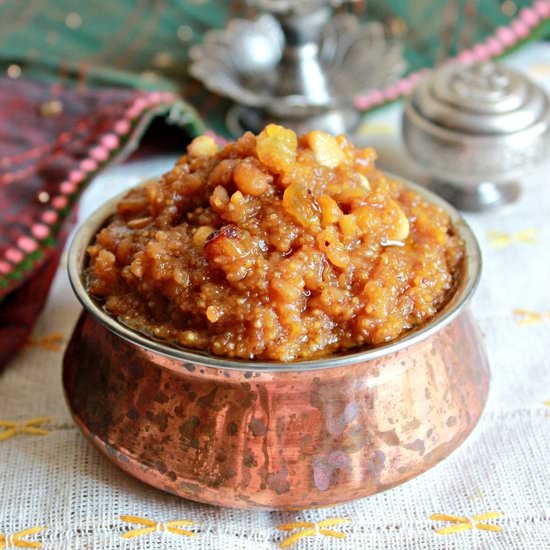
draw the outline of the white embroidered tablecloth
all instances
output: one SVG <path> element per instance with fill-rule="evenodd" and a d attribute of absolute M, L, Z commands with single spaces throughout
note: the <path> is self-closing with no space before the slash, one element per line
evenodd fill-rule
<path fill-rule="evenodd" d="M 48 549 L 234 549 L 269 550 L 286 543 L 296 549 L 534 549 L 550 549 L 550 160 L 523 179 L 523 195 L 518 203 L 494 212 L 467 216 L 480 241 L 484 256 L 484 276 L 471 306 L 484 335 L 492 371 L 490 398 L 481 421 L 465 444 L 449 458 L 425 474 L 401 486 L 372 497 L 329 508 L 292 513 L 239 511 L 195 504 L 152 489 L 117 470 L 87 443 L 73 424 L 64 400 L 60 379 L 62 352 L 81 309 L 69 288 L 64 265 L 60 266 L 45 310 L 40 317 L 29 345 L 15 358 L 0 378 L 0 548 L 34 547 Z M 399 137 L 400 105 L 396 105 L 368 118 L 360 130 L 361 140 L 375 145 L 381 151 L 381 165 L 405 176 L 414 172 L 402 161 L 403 150 Z M 84 217 L 108 197 L 140 180 L 168 169 L 174 158 L 161 158 L 109 169 L 91 185 L 83 201 L 81 213 Z M 506 62 L 524 69 L 550 89 L 550 44 L 535 44 L 516 54 Z M 330 519 L 327 529 L 341 533 L 343 538 L 321 534 L 322 525 L 309 531 L 279 531 L 280 525 L 301 521 L 318 522 Z M 471 522 L 453 523 L 447 518 L 433 519 L 434 513 L 471 518 Z M 459 531 L 444 535 L 439 530 L 457 524 Z M 193 533 L 192 537 L 170 530 L 175 526 Z M 191 525 L 169 523 L 190 519 Z M 288 538 L 300 532 L 308 536 Z M 484 530 L 487 525 L 498 530 Z"/>

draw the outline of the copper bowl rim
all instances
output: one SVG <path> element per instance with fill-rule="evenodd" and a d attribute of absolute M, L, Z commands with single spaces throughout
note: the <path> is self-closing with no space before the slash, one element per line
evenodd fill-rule
<path fill-rule="evenodd" d="M 108 314 L 87 292 L 83 273 L 87 260 L 86 249 L 100 228 L 105 225 L 107 219 L 115 212 L 116 204 L 129 191 L 126 190 L 106 202 L 84 221 L 75 233 L 68 251 L 68 273 L 71 286 L 82 306 L 110 331 L 127 341 L 147 350 L 169 358 L 224 370 L 247 371 L 259 369 L 263 372 L 289 372 L 312 371 L 344 366 L 370 361 L 399 351 L 431 336 L 455 319 L 467 304 L 478 286 L 481 275 L 482 262 L 479 244 L 471 228 L 457 210 L 444 200 L 425 188 L 393 174 L 384 172 L 390 177 L 399 181 L 409 188 L 417 192 L 424 198 L 445 210 L 450 217 L 454 227 L 465 243 L 465 258 L 458 283 L 452 296 L 442 309 L 427 323 L 386 344 L 355 351 L 331 355 L 327 357 L 285 363 L 275 362 L 231 359 L 220 356 L 215 356 L 206 352 L 175 347 L 157 340 L 126 326 Z"/>

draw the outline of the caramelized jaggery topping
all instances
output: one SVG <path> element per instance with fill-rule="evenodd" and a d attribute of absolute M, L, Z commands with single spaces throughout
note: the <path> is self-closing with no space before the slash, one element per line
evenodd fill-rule
<path fill-rule="evenodd" d="M 119 203 L 116 212 L 89 247 L 88 291 L 103 303 L 107 311 L 121 322 L 152 337 L 225 357 L 287 361 L 317 357 L 356 347 L 385 343 L 428 321 L 448 299 L 458 274 L 465 248 L 445 212 L 376 169 L 374 149 L 355 149 L 347 138 L 314 131 L 299 138 L 291 130 L 270 124 L 257 137 L 250 133 L 220 149 L 210 137 L 197 137 L 169 173 L 129 192 Z"/>

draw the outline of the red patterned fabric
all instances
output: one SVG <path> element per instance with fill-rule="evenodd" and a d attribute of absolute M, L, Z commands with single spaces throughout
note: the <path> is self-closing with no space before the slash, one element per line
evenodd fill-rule
<path fill-rule="evenodd" d="M 188 136 L 201 130 L 195 112 L 173 94 L 119 89 L 86 90 L 68 89 L 29 81 L 0 78 L 0 368 L 25 341 L 46 298 L 64 240 L 61 236 L 63 223 L 86 183 L 101 169 L 114 159 L 130 152 L 152 119 L 159 114 L 168 114 L 187 129 Z"/>
<path fill-rule="evenodd" d="M 46 255 L 44 260 L 28 279 L 24 283 L 5 298 L 0 307 L 0 370 L 19 349 L 24 346 L 32 330 L 34 323 L 46 301 L 49 289 L 54 278 L 67 236 L 77 216 L 73 215 L 65 221 L 63 233 L 59 235 L 57 246 L 51 248 Z"/>

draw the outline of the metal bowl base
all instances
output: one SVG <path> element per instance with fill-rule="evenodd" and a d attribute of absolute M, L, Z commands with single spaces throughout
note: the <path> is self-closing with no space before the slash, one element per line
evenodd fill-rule
<path fill-rule="evenodd" d="M 462 211 L 471 212 L 483 212 L 497 207 L 516 202 L 519 198 L 521 194 L 521 187 L 519 183 L 514 181 L 510 182 L 502 182 L 498 183 L 486 181 L 468 185 L 461 183 L 453 183 L 435 179 L 430 182 L 429 189 L 436 193 L 442 197 Z"/>
<path fill-rule="evenodd" d="M 432 336 L 378 359 L 317 370 L 270 372 L 259 368 L 246 371 L 208 366 L 167 357 L 140 347 L 107 330 L 89 313 L 82 314 L 64 356 L 63 379 L 66 398 L 74 419 L 89 441 L 117 466 L 138 479 L 167 492 L 199 502 L 239 508 L 292 510 L 330 505 L 372 495 L 413 478 L 437 464 L 459 446 L 475 426 L 486 402 L 489 385 L 489 370 L 482 343 L 467 310 Z"/>

